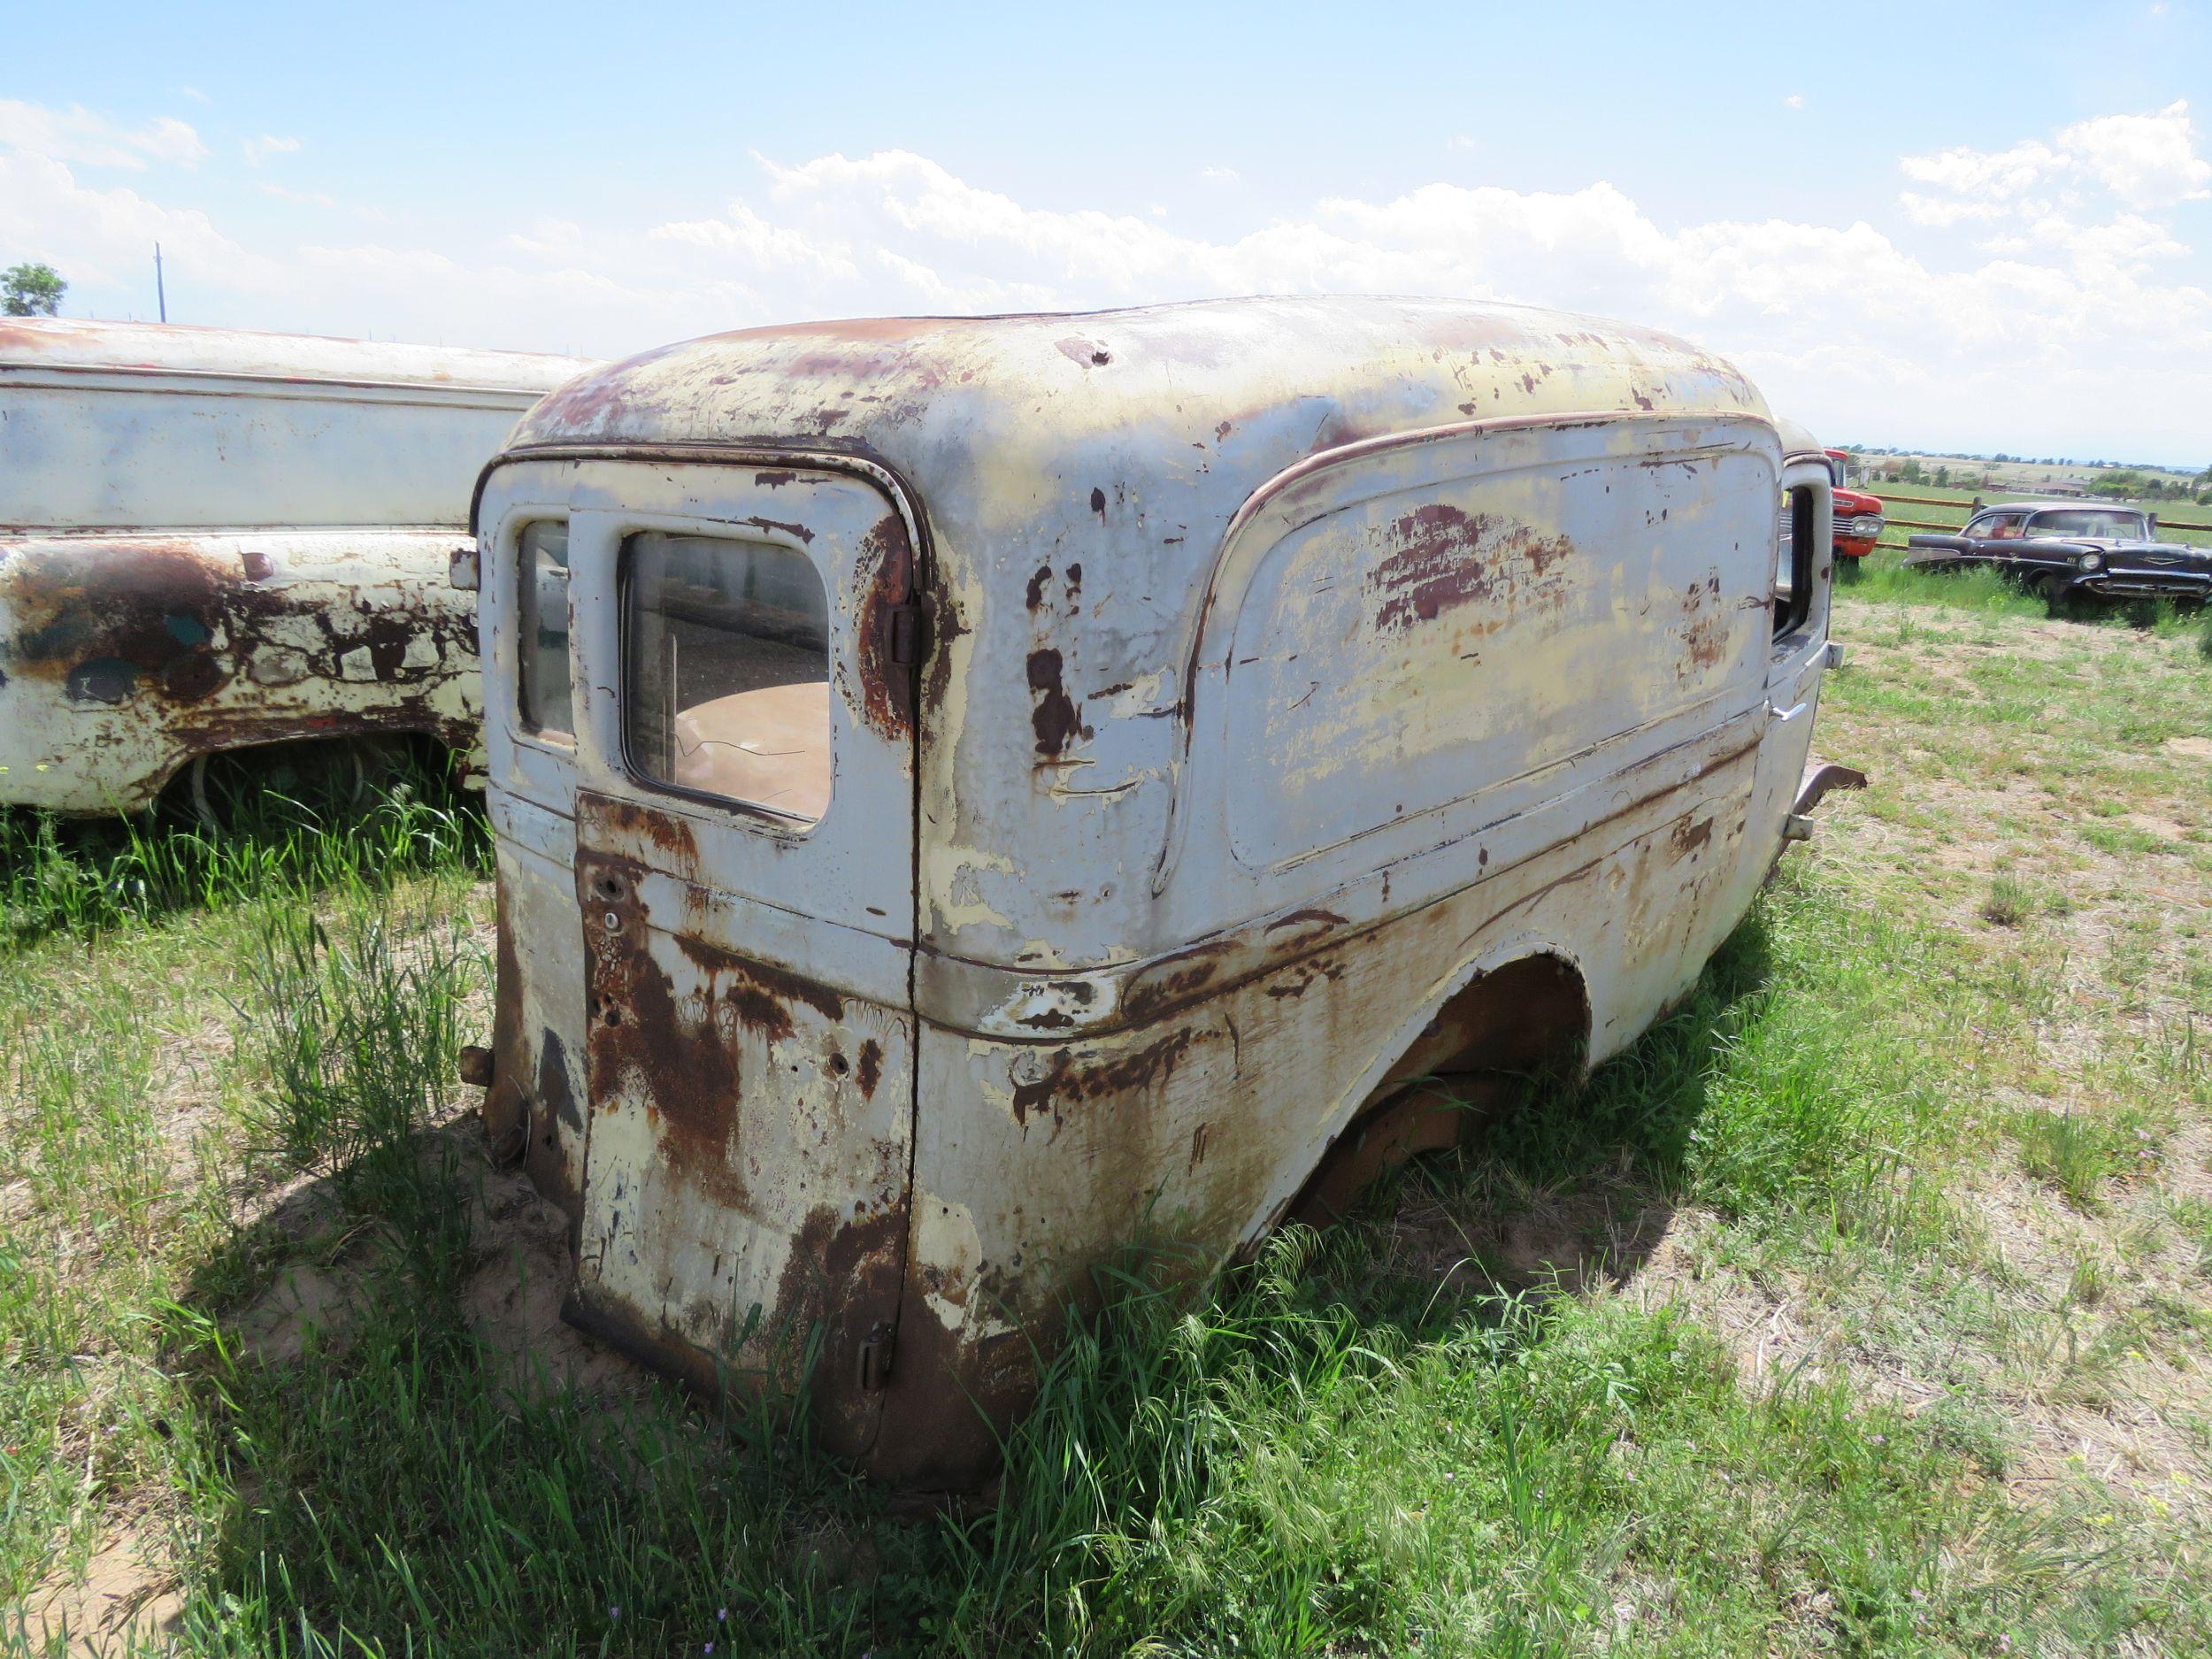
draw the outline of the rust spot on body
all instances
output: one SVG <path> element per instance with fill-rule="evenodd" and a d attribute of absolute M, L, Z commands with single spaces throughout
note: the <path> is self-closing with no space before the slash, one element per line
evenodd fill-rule
<path fill-rule="evenodd" d="M 1072 740 L 1088 740 L 1093 732 L 1083 723 L 1079 710 L 1062 684 L 1062 655 L 1056 649 L 1042 648 L 1030 652 L 1026 665 L 1027 680 L 1033 697 L 1033 719 L 1036 754 L 1049 760 L 1061 757 Z"/>
<path fill-rule="evenodd" d="M 610 1085 L 628 1077 L 642 1086 L 643 1105 L 658 1117 L 657 1142 L 669 1166 L 720 1202 L 742 1207 L 749 1194 L 734 1147 L 740 1085 L 738 1056 L 716 1020 L 714 979 L 708 977 L 705 995 L 679 997 L 669 976 L 652 958 L 646 913 L 632 884 L 621 901 L 587 902 L 583 918 L 586 948 L 592 964 L 589 1044 L 595 1112 L 615 1110 L 622 1094 Z M 578 876 L 595 879 L 606 863 L 580 857 Z M 619 918 L 619 928 L 608 930 L 598 918 L 610 912 Z"/>
<path fill-rule="evenodd" d="M 744 522 L 758 529 L 776 531 L 789 535 L 805 544 L 810 544 L 815 534 L 810 527 L 797 522 L 775 520 L 758 516 L 745 518 Z"/>
<path fill-rule="evenodd" d="M 1708 818 L 1694 821 L 1686 818 L 1676 825 L 1670 837 L 1670 844 L 1674 856 L 1678 859 L 1691 856 L 1709 844 L 1713 831 L 1713 819 Z"/>
<path fill-rule="evenodd" d="M 1142 1048 L 1106 1062 L 1085 1061 L 1074 1048 L 1056 1049 L 1046 1075 L 1035 1082 L 1014 1086 L 1011 1106 L 1018 1123 L 1025 1128 L 1032 1116 L 1049 1112 L 1056 1126 L 1065 1109 L 1162 1085 L 1200 1033 L 1186 1027 L 1167 1033 Z"/>
<path fill-rule="evenodd" d="M 698 862 L 698 848 L 689 823 L 685 818 L 626 798 L 593 795 L 580 800 L 580 813 L 588 816 L 595 828 L 618 844 L 641 849 L 649 847 L 686 873 L 695 871 Z"/>
<path fill-rule="evenodd" d="M 1331 927 L 1345 926 L 1347 918 L 1339 913 L 1323 908 L 1305 908 L 1289 913 L 1268 925 L 1265 931 L 1271 933 L 1282 929 L 1310 925 Z"/>
<path fill-rule="evenodd" d="M 870 728 L 885 737 L 899 741 L 913 730 L 915 664 L 896 661 L 894 616 L 910 599 L 912 577 L 911 552 L 904 523 L 895 513 L 880 519 L 863 540 L 859 550 L 862 592 L 861 613 L 857 618 L 858 649 L 856 660 L 857 699 L 847 695 Z"/>
<path fill-rule="evenodd" d="M 1387 541 L 1394 549 L 1370 572 L 1368 588 L 1379 600 L 1374 620 L 1378 630 L 1400 633 L 1465 606 L 1535 595 L 1516 594 L 1517 580 L 1523 570 L 1540 579 L 1573 548 L 1564 537 L 1541 537 L 1525 524 L 1502 525 L 1486 514 L 1470 514 L 1447 503 L 1432 503 L 1400 518 L 1390 526 Z"/>

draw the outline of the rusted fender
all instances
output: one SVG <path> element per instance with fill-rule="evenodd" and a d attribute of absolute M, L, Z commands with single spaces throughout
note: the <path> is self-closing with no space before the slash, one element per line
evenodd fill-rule
<path fill-rule="evenodd" d="M 464 751 L 476 744 L 481 703 L 472 595 L 453 592 L 446 580 L 449 556 L 466 538 L 455 532 L 325 531 L 223 534 L 72 534 L 0 539 L 0 801 L 80 815 L 147 808 L 180 767 L 199 754 L 290 739 L 418 732 Z"/>

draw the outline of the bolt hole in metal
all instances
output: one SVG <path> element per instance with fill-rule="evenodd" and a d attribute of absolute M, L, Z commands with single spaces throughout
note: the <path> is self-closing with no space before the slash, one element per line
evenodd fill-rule
<path fill-rule="evenodd" d="M 841 1053 L 833 1053 L 828 1062 L 828 1069 L 832 1075 L 841 1078 L 848 1074 L 850 1064 Z"/>

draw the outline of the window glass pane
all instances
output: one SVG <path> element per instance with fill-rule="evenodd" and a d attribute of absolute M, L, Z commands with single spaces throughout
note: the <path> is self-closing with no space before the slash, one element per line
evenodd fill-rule
<path fill-rule="evenodd" d="M 1795 524 L 1794 498 L 1792 493 L 1785 491 L 1782 496 L 1778 529 L 1778 554 L 1773 591 L 1774 606 L 1778 618 L 1785 613 L 1793 595 L 1795 572 L 1794 538 Z"/>
<path fill-rule="evenodd" d="M 813 565 L 803 555 L 768 543 L 729 538 L 648 532 L 632 534 L 624 542 L 626 742 L 631 765 L 656 782 L 763 809 L 805 823 L 819 819 L 832 793 L 827 596 Z"/>
<path fill-rule="evenodd" d="M 2038 514 L 2033 520 L 2030 534 L 2040 536 L 2076 536 L 2112 539 L 2130 539 L 2140 534 L 2139 520 L 2131 513 L 2077 510 Z"/>
<path fill-rule="evenodd" d="M 566 520 L 541 520 L 525 525 L 518 535 L 518 563 L 520 573 L 519 634 L 521 649 L 518 697 L 523 726 L 534 731 L 572 736 L 572 686 L 569 657 L 569 527 Z"/>

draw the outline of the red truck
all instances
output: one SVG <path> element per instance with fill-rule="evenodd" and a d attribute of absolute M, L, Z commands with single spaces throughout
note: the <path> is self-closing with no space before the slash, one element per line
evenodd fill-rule
<path fill-rule="evenodd" d="M 1839 556 L 1857 558 L 1871 553 L 1886 522 L 1883 502 L 1872 495 L 1847 487 L 1852 476 L 1847 453 L 1839 449 L 1825 449 L 1833 481 L 1832 490 L 1835 551 Z"/>

